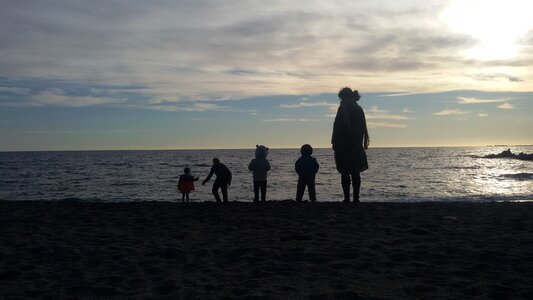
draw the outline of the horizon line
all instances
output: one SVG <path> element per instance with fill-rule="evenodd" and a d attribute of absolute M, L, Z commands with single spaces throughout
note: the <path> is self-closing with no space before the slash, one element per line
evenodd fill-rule
<path fill-rule="evenodd" d="M 118 151 L 189 151 L 224 150 L 253 150 L 253 147 L 229 147 L 227 148 L 224 147 L 220 148 L 170 148 L 148 149 L 70 149 L 38 150 L 0 150 L 0 153 L 19 152 L 95 152 Z M 378 148 L 382 149 L 393 148 L 462 148 L 485 147 L 516 147 L 533 146 L 533 144 L 499 144 L 495 145 L 442 145 L 432 146 L 428 145 L 406 146 L 381 146 L 369 147 L 369 149 Z M 273 150 L 298 149 L 301 147 L 268 147 L 268 149 Z M 331 149 L 331 147 L 313 147 L 313 149 Z"/>

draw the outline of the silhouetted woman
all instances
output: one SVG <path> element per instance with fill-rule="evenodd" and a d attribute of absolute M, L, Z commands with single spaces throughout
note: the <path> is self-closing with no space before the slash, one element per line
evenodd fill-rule
<path fill-rule="evenodd" d="M 338 94 L 341 102 L 334 122 L 332 138 L 332 146 L 334 151 L 336 166 L 339 173 L 341 173 L 341 179 L 345 203 L 350 203 L 350 182 L 353 187 L 353 201 L 359 204 L 359 193 L 361 182 L 360 173 L 368 168 L 368 164 L 365 151 L 368 147 L 369 139 L 364 111 L 356 102 L 361 98 L 357 90 L 353 91 L 347 87 L 340 90 Z"/>

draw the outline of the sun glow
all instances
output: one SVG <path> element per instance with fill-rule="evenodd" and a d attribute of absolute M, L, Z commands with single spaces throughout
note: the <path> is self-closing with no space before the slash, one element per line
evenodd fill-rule
<path fill-rule="evenodd" d="M 453 30 L 467 34 L 478 40 L 479 44 L 472 48 L 464 51 L 463 55 L 470 58 L 485 60 L 496 59 L 512 59 L 521 48 L 517 43 L 519 39 L 525 35 L 529 30 L 533 28 L 533 19 L 530 14 L 533 10 L 533 1 L 529 0 L 454 0 L 449 7 L 445 9 L 441 15 L 441 19 L 445 21 Z"/>

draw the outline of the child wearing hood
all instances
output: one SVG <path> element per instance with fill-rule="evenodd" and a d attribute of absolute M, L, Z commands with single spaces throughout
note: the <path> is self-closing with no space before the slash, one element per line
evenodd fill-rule
<path fill-rule="evenodd" d="M 300 148 L 301 157 L 296 161 L 295 166 L 295 170 L 298 175 L 297 194 L 296 201 L 301 203 L 303 196 L 306 186 L 308 188 L 309 198 L 311 202 L 316 202 L 315 180 L 315 176 L 319 169 L 319 165 L 316 159 L 312 157 L 313 149 L 309 144 L 305 144 Z"/>
<path fill-rule="evenodd" d="M 261 201 L 265 201 L 266 196 L 267 178 L 267 174 L 271 167 L 268 160 L 266 158 L 268 154 L 268 148 L 263 145 L 256 145 L 255 155 L 255 159 L 252 159 L 248 167 L 249 170 L 253 172 L 254 199 L 254 203 L 259 201 L 259 190 L 261 190 Z"/>

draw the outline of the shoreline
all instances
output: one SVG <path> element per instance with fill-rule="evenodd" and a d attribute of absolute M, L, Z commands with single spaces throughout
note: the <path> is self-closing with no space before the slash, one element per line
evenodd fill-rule
<path fill-rule="evenodd" d="M 182 205 L 189 205 L 218 204 L 214 199 L 210 200 L 191 199 L 189 203 L 182 202 L 182 200 L 178 198 L 174 200 L 145 200 L 141 201 L 105 200 L 98 198 L 91 199 L 73 198 L 63 198 L 61 199 L 30 199 L 12 200 L 0 199 L 0 203 L 4 202 L 6 203 L 31 202 L 40 203 L 38 202 L 57 203 L 75 203 L 98 204 L 120 204 L 143 203 L 154 203 Z M 409 201 L 391 200 L 387 201 L 361 200 L 361 204 L 433 204 L 477 204 L 500 203 L 533 203 L 533 199 L 512 199 L 514 198 L 498 200 L 482 200 L 475 198 L 456 198 L 458 199 L 436 200 L 413 200 Z M 278 200 L 268 200 L 264 203 L 260 201 L 256 203 L 251 200 L 246 201 L 236 200 L 230 200 L 225 203 L 221 202 L 220 205 L 239 205 L 243 204 L 264 205 L 268 205 L 272 203 L 290 203 L 299 204 L 293 199 L 282 199 Z M 314 203 L 306 199 L 304 199 L 301 204 L 309 203 L 312 204 L 344 204 L 342 200 L 323 201 L 319 200 Z M 348 205 L 357 205 L 352 202 Z"/>
<path fill-rule="evenodd" d="M 510 202 L 426 202 L 408 203 L 364 202 L 358 205 L 345 205 L 339 202 L 298 203 L 291 201 L 273 201 L 266 203 L 231 202 L 226 205 L 209 202 L 183 204 L 172 202 L 132 202 L 108 203 L 51 201 L 0 201 L 0 294 L 7 298 L 27 297 L 32 298 L 174 298 L 311 299 L 401 299 L 424 298 L 441 299 L 480 298 L 533 298 L 533 287 L 529 284 L 533 274 L 533 204 Z"/>

